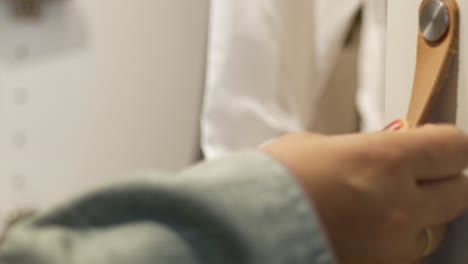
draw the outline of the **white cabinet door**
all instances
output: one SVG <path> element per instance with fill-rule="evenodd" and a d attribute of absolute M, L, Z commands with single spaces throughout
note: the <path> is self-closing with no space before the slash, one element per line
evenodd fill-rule
<path fill-rule="evenodd" d="M 388 42 L 386 88 L 386 118 L 388 122 L 395 119 L 405 117 L 409 105 L 416 61 L 416 46 L 418 27 L 418 11 L 421 0 L 389 0 L 388 5 Z M 468 74 L 468 69 L 465 64 L 468 58 L 468 51 L 465 47 L 468 39 L 468 0 L 458 0 L 461 11 L 461 26 L 460 53 L 458 58 L 451 67 L 449 80 L 444 84 L 442 95 L 437 105 L 436 110 L 432 118 L 435 121 L 451 122 L 468 131 L 468 85 L 465 78 Z M 444 245 L 441 251 L 432 259 L 430 263 L 445 264 L 468 264 L 468 252 L 466 248 L 468 244 L 468 214 L 451 226 L 448 240 Z"/>
<path fill-rule="evenodd" d="M 172 170 L 181 168 L 193 162 L 198 154 L 198 118 L 203 85 L 208 13 L 208 0 L 65 0 L 43 1 L 40 17 L 27 19 L 16 17 L 10 6 L 13 1 L 5 0 L 0 3 L 0 214 L 18 206 L 43 207 L 95 185 L 112 180 L 122 179 L 131 171 L 153 167 Z"/>

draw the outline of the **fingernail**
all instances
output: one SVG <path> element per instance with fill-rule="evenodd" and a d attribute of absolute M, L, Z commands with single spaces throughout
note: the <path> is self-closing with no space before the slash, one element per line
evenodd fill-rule
<path fill-rule="evenodd" d="M 396 120 L 391 123 L 384 128 L 383 131 L 397 131 L 401 130 L 405 127 L 406 123 L 404 120 L 400 119 L 399 119 L 397 120 Z"/>

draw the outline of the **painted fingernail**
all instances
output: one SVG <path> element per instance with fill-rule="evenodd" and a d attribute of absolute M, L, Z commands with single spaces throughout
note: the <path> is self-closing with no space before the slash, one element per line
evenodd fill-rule
<path fill-rule="evenodd" d="M 400 119 L 396 120 L 391 123 L 384 128 L 383 131 L 398 131 L 404 128 L 405 126 L 405 122 L 406 121 Z"/>

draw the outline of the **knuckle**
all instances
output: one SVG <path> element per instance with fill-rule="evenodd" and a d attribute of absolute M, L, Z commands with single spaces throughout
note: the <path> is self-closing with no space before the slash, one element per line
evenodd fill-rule
<path fill-rule="evenodd" d="M 458 160 L 464 161 L 468 159 L 468 137 L 464 131 L 460 129 L 453 126 L 445 126 L 445 133 L 441 133 L 440 140 L 440 146 L 446 146 L 450 148 L 449 153 L 453 153 L 454 157 Z"/>
<path fill-rule="evenodd" d="M 463 143 L 467 143 L 466 136 L 465 132 L 458 128 L 453 126 L 447 126 L 446 129 L 446 133 L 449 138 L 453 140 L 461 141 Z"/>
<path fill-rule="evenodd" d="M 443 126 L 439 127 L 439 130 L 435 131 L 434 130 L 435 135 L 439 135 L 440 140 L 443 140 L 445 143 L 448 139 L 449 140 L 455 143 L 461 144 L 465 146 L 467 146 L 468 145 L 468 141 L 467 136 L 464 131 L 454 126 L 446 125 Z"/>

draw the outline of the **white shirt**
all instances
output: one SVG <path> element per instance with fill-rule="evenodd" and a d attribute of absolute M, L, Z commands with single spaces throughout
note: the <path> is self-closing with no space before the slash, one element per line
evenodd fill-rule
<path fill-rule="evenodd" d="M 385 43 L 385 0 L 299 0 L 295 1 L 279 0 L 244 0 L 230 1 L 212 0 L 207 75 L 207 80 L 201 124 L 202 130 L 202 147 L 207 158 L 215 158 L 238 149 L 254 147 L 284 133 L 306 131 L 318 116 L 327 114 L 317 112 L 318 101 L 337 60 L 352 21 L 359 8 L 364 5 L 364 19 L 360 68 L 360 82 L 357 102 L 361 113 L 363 131 L 381 128 L 383 124 L 384 98 L 383 82 Z"/>

